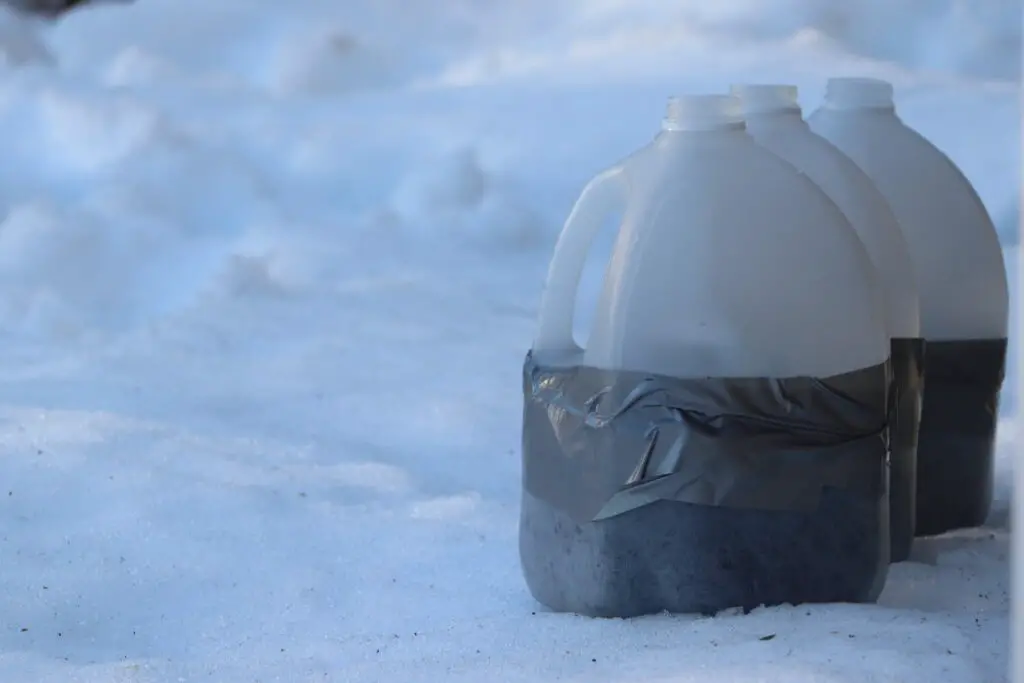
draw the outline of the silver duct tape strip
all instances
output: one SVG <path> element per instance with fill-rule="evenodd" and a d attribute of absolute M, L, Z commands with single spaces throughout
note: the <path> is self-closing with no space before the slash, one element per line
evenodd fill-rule
<path fill-rule="evenodd" d="M 924 379 L 925 340 L 921 338 L 892 338 L 890 363 L 894 374 L 894 396 L 890 424 L 890 518 L 891 562 L 905 561 L 910 555 L 916 526 L 917 464 L 918 437 L 921 413 L 921 402 Z"/>
<path fill-rule="evenodd" d="M 534 496 L 562 510 L 579 523 L 610 518 L 663 499 L 700 505 L 769 510 L 813 511 L 824 487 L 834 487 L 879 500 L 888 490 L 888 416 L 892 378 L 889 362 L 829 378 L 718 378 L 678 379 L 648 374 L 538 364 L 531 351 L 524 364 L 523 485 Z"/>

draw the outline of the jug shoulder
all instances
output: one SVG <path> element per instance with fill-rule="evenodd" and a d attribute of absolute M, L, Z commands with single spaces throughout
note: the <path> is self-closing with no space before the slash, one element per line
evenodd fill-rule
<path fill-rule="evenodd" d="M 920 335 L 919 295 L 908 245 L 897 220 L 885 198 L 866 174 L 840 149 L 804 125 L 766 126 L 753 131 L 754 138 L 760 144 L 807 175 L 837 205 L 859 236 L 879 274 L 886 297 L 887 324 L 892 335 L 898 337 L 916 337 Z"/>
<path fill-rule="evenodd" d="M 919 133 L 894 116 L 864 116 L 820 110 L 810 118 L 812 129 L 843 151 L 868 175 L 894 212 L 907 243 L 918 285 L 922 334 L 929 339 L 1005 337 L 1008 324 L 1009 300 L 1002 250 L 991 218 L 970 182 L 945 153 Z"/>
<path fill-rule="evenodd" d="M 599 302 L 601 324 L 592 331 L 595 365 L 685 375 L 694 373 L 755 376 L 832 375 L 879 363 L 888 358 L 888 337 L 882 313 L 882 297 L 869 256 L 845 217 L 815 184 L 787 163 L 752 142 L 723 147 L 713 164 L 694 163 L 700 157 L 681 155 L 627 209 Z M 698 355 L 680 350 L 711 349 Z"/>

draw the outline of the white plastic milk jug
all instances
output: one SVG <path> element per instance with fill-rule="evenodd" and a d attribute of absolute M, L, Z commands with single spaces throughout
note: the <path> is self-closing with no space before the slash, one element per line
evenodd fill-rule
<path fill-rule="evenodd" d="M 992 452 L 996 421 L 997 394 L 1003 375 L 1008 319 L 1008 287 L 1002 252 L 994 226 L 977 193 L 957 166 L 932 143 L 904 123 L 896 111 L 891 83 L 871 78 L 833 78 L 829 80 L 823 105 L 807 119 L 812 129 L 842 150 L 868 174 L 892 207 L 908 244 L 918 284 L 922 335 L 926 341 L 924 393 L 918 447 L 917 532 L 921 536 L 981 524 L 987 516 L 992 496 Z"/>
<path fill-rule="evenodd" d="M 714 613 L 728 607 L 807 602 L 874 601 L 884 583 L 889 558 L 888 481 L 885 441 L 890 349 L 882 289 L 869 254 L 842 211 L 817 185 L 787 162 L 757 144 L 746 129 L 739 99 L 726 94 L 671 98 L 659 135 L 649 144 L 589 182 L 572 210 L 555 247 L 541 303 L 537 336 L 524 364 L 523 464 L 519 546 L 524 576 L 533 597 L 553 610 L 620 618 L 661 611 Z M 607 218 L 622 216 L 585 349 L 573 340 L 573 318 L 577 289 L 592 242 Z"/>
<path fill-rule="evenodd" d="M 746 131 L 738 97 L 700 95 L 672 98 L 660 133 L 653 142 L 595 178 L 584 190 L 557 241 L 541 303 L 538 332 L 532 349 L 537 357 L 598 368 L 654 372 L 674 377 L 750 377 L 831 376 L 883 362 L 890 356 L 882 291 L 868 253 L 841 211 L 817 186 L 782 160 L 758 146 Z M 585 351 L 577 346 L 571 333 L 577 288 L 591 243 L 604 218 L 621 206 L 623 216 Z"/>
<path fill-rule="evenodd" d="M 791 85 L 744 84 L 732 86 L 731 92 L 741 99 L 748 131 L 758 143 L 806 174 L 836 203 L 861 238 L 878 272 L 884 293 L 887 329 L 892 339 L 892 362 L 899 400 L 894 422 L 890 428 L 892 458 L 890 484 L 892 561 L 902 561 L 909 557 L 915 528 L 916 456 L 920 409 L 922 343 L 920 338 L 919 297 L 909 249 L 893 212 L 870 178 L 843 152 L 812 131 L 802 117 L 797 88 Z"/>

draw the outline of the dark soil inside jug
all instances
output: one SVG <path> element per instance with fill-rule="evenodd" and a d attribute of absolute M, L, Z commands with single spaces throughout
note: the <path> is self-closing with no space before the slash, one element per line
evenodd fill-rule
<path fill-rule="evenodd" d="M 628 617 L 665 611 L 710 614 L 738 606 L 748 610 L 764 605 L 833 602 L 870 602 L 876 599 L 885 577 L 888 554 L 878 540 L 888 522 L 885 501 L 864 500 L 846 491 L 825 490 L 818 509 L 810 513 L 732 509 L 662 500 L 603 521 L 579 524 L 557 509 L 524 491 L 521 515 L 520 550 L 525 579 L 534 598 L 552 610 L 602 617 Z"/>
<path fill-rule="evenodd" d="M 909 558 L 915 533 L 916 520 L 917 457 L 925 352 L 924 339 L 900 338 L 892 340 L 892 365 L 894 377 L 896 404 L 890 431 L 890 514 L 891 562 L 900 562 Z"/>
<path fill-rule="evenodd" d="M 960 436 L 930 430 L 921 434 L 919 441 L 920 453 L 927 453 L 928 463 L 919 468 L 919 485 L 917 527 L 917 536 L 933 536 L 953 530 L 981 526 L 987 518 L 991 507 L 993 491 L 993 467 L 994 437 Z"/>
<path fill-rule="evenodd" d="M 993 486 L 993 462 L 998 412 L 998 399 L 1005 368 L 1006 340 L 928 342 L 921 422 L 918 441 L 917 536 L 935 535 L 956 529 L 976 527 L 984 523 L 990 511 Z"/>

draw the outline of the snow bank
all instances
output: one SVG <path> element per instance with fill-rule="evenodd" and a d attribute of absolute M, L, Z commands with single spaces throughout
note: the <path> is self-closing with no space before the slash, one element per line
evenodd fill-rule
<path fill-rule="evenodd" d="M 0 171 L 0 202 L 6 228 L 0 239 L 0 325 L 30 337 L 87 338 L 130 330 L 185 308 L 263 258 L 285 287 L 311 286 L 358 250 L 401 251 L 409 258 L 430 258 L 437 250 L 411 246 L 452 239 L 493 255 L 509 249 L 542 261 L 575 192 L 596 170 L 650 138 L 669 91 L 724 89 L 732 79 L 783 78 L 805 85 L 804 104 L 814 107 L 827 74 L 861 67 L 902 82 L 900 107 L 906 118 L 950 153 L 976 183 L 1007 243 L 1015 242 L 1020 173 L 1006 149 L 1019 140 L 1015 87 L 962 82 L 977 62 L 1004 69 L 989 36 L 1010 31 L 1005 3 L 950 4 L 868 3 L 854 12 L 807 0 L 720 3 L 582 2 L 528 3 L 529 13 L 470 1 L 449 4 L 443 13 L 405 4 L 308 2 L 295 7 L 252 1 L 147 0 L 127 6 L 102 5 L 77 11 L 51 27 L 2 16 L 0 40 L 12 64 L 32 63 L 28 70 L 10 69 L 0 91 L 0 121 L 10 133 L 7 171 Z M 941 38 L 934 28 L 954 21 L 975 31 L 941 55 L 956 82 L 910 73 Z M 983 126 L 1001 135 L 961 135 L 959 128 Z M 951 108 L 947 93 L 954 87 L 965 94 Z M 856 52 L 869 52 L 876 61 L 867 64 Z M 813 66 L 798 57 L 816 52 Z M 637 74 L 637 83 L 614 83 Z"/>

